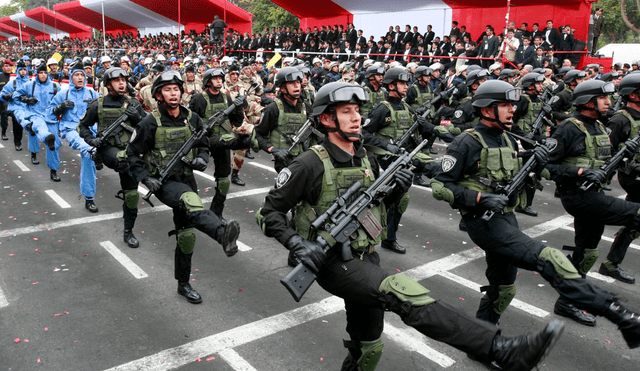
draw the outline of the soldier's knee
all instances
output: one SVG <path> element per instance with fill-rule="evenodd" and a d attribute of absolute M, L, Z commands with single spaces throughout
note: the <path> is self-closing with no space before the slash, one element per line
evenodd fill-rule
<path fill-rule="evenodd" d="M 357 360 L 358 366 L 358 371 L 374 371 L 382 356 L 382 352 L 384 345 L 381 340 L 381 338 L 371 341 L 360 341 L 362 356 Z"/>
<path fill-rule="evenodd" d="M 221 196 L 225 196 L 228 194 L 231 182 L 230 181 L 227 176 L 224 178 L 218 178 L 216 179 L 217 183 L 217 191 Z"/>
<path fill-rule="evenodd" d="M 178 246 L 184 254 L 191 254 L 194 249 L 196 240 L 196 236 L 193 228 L 187 228 L 189 229 L 184 229 L 177 232 L 177 244 Z"/>
<path fill-rule="evenodd" d="M 514 298 L 516 294 L 516 288 L 514 283 L 510 285 L 500 285 L 498 288 L 498 299 L 493 303 L 493 307 L 494 311 L 498 314 L 502 314 L 506 309 Z"/>
<path fill-rule="evenodd" d="M 202 201 L 198 195 L 195 192 L 189 191 L 184 193 L 179 197 L 183 205 L 187 212 L 195 212 L 204 210 L 204 205 Z"/>
<path fill-rule="evenodd" d="M 125 190 L 124 193 L 124 202 L 126 207 L 130 209 L 136 209 L 138 204 L 139 198 L 139 194 L 137 190 Z"/>
<path fill-rule="evenodd" d="M 559 250 L 550 247 L 546 247 L 539 253 L 539 261 L 538 270 L 540 271 L 544 278 L 551 282 L 554 287 L 563 279 L 579 279 L 581 276 L 578 271 L 565 255 Z"/>
<path fill-rule="evenodd" d="M 390 294 L 396 297 L 404 304 L 408 304 L 412 306 L 424 306 L 435 302 L 435 300 L 428 296 L 429 290 L 414 280 L 404 275 L 391 275 L 384 279 L 379 286 L 380 293 L 385 294 Z"/>
<path fill-rule="evenodd" d="M 408 193 L 405 193 L 402 197 L 398 205 L 397 209 L 400 214 L 403 214 L 407 209 L 409 204 L 410 198 Z"/>

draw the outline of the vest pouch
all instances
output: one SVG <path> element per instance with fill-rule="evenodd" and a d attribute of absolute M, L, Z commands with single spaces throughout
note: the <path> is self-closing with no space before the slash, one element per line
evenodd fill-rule
<path fill-rule="evenodd" d="M 489 178 L 498 181 L 502 180 L 502 157 L 501 153 L 500 148 L 487 148 L 482 150 L 486 152 L 486 164 Z"/>
<path fill-rule="evenodd" d="M 597 138 L 596 141 L 597 141 L 596 146 L 597 144 L 597 158 L 600 160 L 604 160 L 609 159 L 612 155 L 611 146 L 608 138 Z"/>

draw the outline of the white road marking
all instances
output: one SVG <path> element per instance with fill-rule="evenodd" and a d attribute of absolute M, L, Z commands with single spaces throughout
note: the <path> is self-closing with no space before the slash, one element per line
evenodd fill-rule
<path fill-rule="evenodd" d="M 249 164 L 266 170 L 275 173 L 277 173 L 275 169 L 272 166 L 264 165 L 260 163 L 253 161 L 249 162 L 246 162 Z"/>
<path fill-rule="evenodd" d="M 14 160 L 13 162 L 19 167 L 21 171 L 26 172 L 30 171 L 30 170 L 22 161 L 18 160 Z"/>
<path fill-rule="evenodd" d="M 600 280 L 611 284 L 616 282 L 616 279 L 615 279 L 611 277 L 605 276 L 599 273 L 590 271 L 586 275 L 592 278 Z"/>
<path fill-rule="evenodd" d="M 243 251 L 243 252 L 252 250 L 253 249 L 249 246 L 239 241 L 236 242 L 238 247 L 239 251 Z"/>
<path fill-rule="evenodd" d="M 254 368 L 243 358 L 235 351 L 232 349 L 225 349 L 219 352 L 219 356 L 229 364 L 234 370 L 239 371 L 258 371 Z"/>
<path fill-rule="evenodd" d="M 126 255 L 120 250 L 110 241 L 104 241 L 99 244 L 104 248 L 133 275 L 137 279 L 145 278 L 149 276 Z"/>
<path fill-rule="evenodd" d="M 343 299 L 333 296 L 317 302 L 219 333 L 136 360 L 111 368 L 105 371 L 171 370 L 193 362 L 198 358 L 202 358 L 229 348 L 234 348 L 266 337 L 316 319 L 336 313 L 344 308 Z M 479 249 L 472 249 L 461 252 L 404 272 L 407 276 L 416 277 L 430 277 L 445 269 L 452 269 L 484 256 L 484 252 Z"/>
<path fill-rule="evenodd" d="M 398 328 L 394 326 L 387 321 L 384 322 L 384 335 L 393 340 L 401 344 L 405 348 L 420 354 L 444 368 L 451 366 L 456 362 L 449 357 L 435 350 L 427 345 L 428 338 L 412 328 Z"/>
<path fill-rule="evenodd" d="M 513 299 L 509 306 L 525 311 L 530 314 L 538 317 L 543 318 L 549 315 L 550 313 L 544 310 L 534 306 L 526 303 L 517 299 Z M 450 272 L 445 272 L 440 273 L 439 275 L 473 290 L 479 292 L 481 285 L 466 279 Z"/>
<path fill-rule="evenodd" d="M 524 233 L 528 235 L 532 238 L 536 238 L 551 232 L 562 227 L 567 225 L 573 223 L 573 216 L 566 214 L 559 217 L 553 219 L 549 221 L 539 224 L 527 229 L 523 230 Z"/>
<path fill-rule="evenodd" d="M 33 233 L 53 229 L 62 228 L 91 223 L 99 222 L 103 221 L 122 218 L 122 212 L 116 212 L 114 213 L 91 216 L 67 220 L 65 221 L 55 222 L 20 228 L 11 229 L 11 230 L 0 231 L 0 238 L 3 238 Z M 273 187 L 266 187 L 232 193 L 228 194 L 227 199 L 250 196 L 257 194 L 266 193 Z M 153 208 L 143 208 L 139 209 L 139 215 L 149 214 L 171 210 L 172 209 L 165 205 L 159 205 Z M 201 200 L 205 203 L 211 202 L 212 197 Z M 146 189 L 144 189 L 144 194 L 146 194 Z"/>
<path fill-rule="evenodd" d="M 601 236 L 601 240 L 612 242 L 614 241 L 614 238 L 609 237 L 605 236 Z M 570 231 L 575 232 L 575 229 L 572 227 L 567 225 L 560 228 Z M 630 244 L 629 247 L 635 249 L 640 249 L 640 246 L 635 244 Z"/>
<path fill-rule="evenodd" d="M 71 208 L 71 205 L 69 204 L 56 193 L 55 191 L 51 190 L 45 190 L 45 193 L 57 203 L 62 209 Z"/>
<path fill-rule="evenodd" d="M 0 143 L 0 149 L 5 147 L 4 146 L 4 145 Z"/>
<path fill-rule="evenodd" d="M 216 181 L 216 178 L 212 176 L 207 174 L 204 172 L 198 171 L 194 171 L 194 174 L 196 174 L 200 176 L 205 178 L 214 182 Z"/>
<path fill-rule="evenodd" d="M 0 287 L 0 308 L 1 308 L 5 307 L 9 305 L 8 301 L 5 296 L 3 291 Z"/>
<path fill-rule="evenodd" d="M 431 192 L 431 193 L 433 192 L 431 188 L 429 187 L 425 187 L 416 185 L 412 185 L 411 189 L 416 189 Z"/>

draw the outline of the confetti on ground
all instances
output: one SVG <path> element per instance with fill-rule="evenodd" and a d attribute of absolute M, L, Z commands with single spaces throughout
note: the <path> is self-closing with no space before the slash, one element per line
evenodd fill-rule
<path fill-rule="evenodd" d="M 35 253 L 36 252 L 40 253 L 39 249 L 35 249 Z"/>
<path fill-rule="evenodd" d="M 48 331 L 48 327 L 46 327 L 45 326 L 44 331 Z"/>
<path fill-rule="evenodd" d="M 41 359 L 38 358 L 37 360 L 37 364 L 40 364 L 41 363 Z"/>
<path fill-rule="evenodd" d="M 465 298 L 461 297 L 459 297 L 459 300 L 465 301 Z"/>
<path fill-rule="evenodd" d="M 15 340 L 14 338 L 14 341 L 16 344 L 21 342 L 21 339 L 20 338 L 16 338 Z"/>
<path fill-rule="evenodd" d="M 210 357 L 206 359 L 206 361 L 210 361 L 215 360 L 215 357 Z"/>
<path fill-rule="evenodd" d="M 12 253 L 8 255 L 11 257 L 16 255 Z"/>
<path fill-rule="evenodd" d="M 322 356 L 320 359 L 321 363 L 324 359 Z"/>
<path fill-rule="evenodd" d="M 241 288 L 239 288 L 238 291 L 243 292 L 243 289 Z"/>
<path fill-rule="evenodd" d="M 33 282 L 32 285 L 36 285 L 40 283 L 38 282 Z"/>
<path fill-rule="evenodd" d="M 610 343 L 611 343 L 611 341 L 607 339 L 604 339 L 605 342 Z"/>
<path fill-rule="evenodd" d="M 202 362 L 202 359 L 198 357 L 197 359 L 196 357 L 196 361 L 198 362 Z"/>
<path fill-rule="evenodd" d="M 400 269 L 396 269 L 397 272 L 401 272 L 401 270 Z"/>

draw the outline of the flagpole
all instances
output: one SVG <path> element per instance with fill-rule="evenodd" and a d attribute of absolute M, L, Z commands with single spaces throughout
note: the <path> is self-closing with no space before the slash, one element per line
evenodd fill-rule
<path fill-rule="evenodd" d="M 105 23 L 104 6 L 104 2 L 105 1 L 101 2 L 102 15 L 103 31 L 103 52 L 106 56 L 106 32 Z"/>

